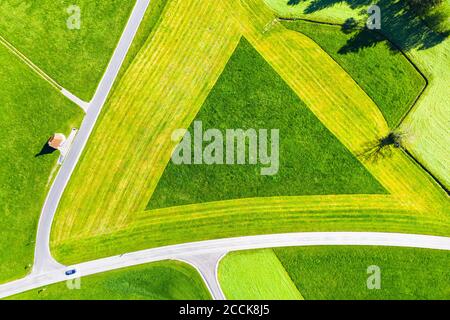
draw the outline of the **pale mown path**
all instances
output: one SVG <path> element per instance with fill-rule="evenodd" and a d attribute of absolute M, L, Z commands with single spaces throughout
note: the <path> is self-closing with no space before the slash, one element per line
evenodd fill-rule
<path fill-rule="evenodd" d="M 6 48 L 19 59 L 24 63 L 40 77 L 50 84 L 54 88 L 59 91 L 70 100 L 83 109 L 84 112 L 86 112 L 89 106 L 89 103 L 82 100 L 63 87 L 41 69 L 37 66 L 29 59 L 10 43 L 4 38 L 5 37 L 0 36 L 0 44 Z"/>

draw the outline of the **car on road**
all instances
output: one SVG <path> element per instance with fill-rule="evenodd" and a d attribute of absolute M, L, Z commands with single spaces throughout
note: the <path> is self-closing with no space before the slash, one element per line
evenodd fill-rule
<path fill-rule="evenodd" d="M 76 269 L 71 269 L 66 271 L 65 270 L 65 274 L 68 276 L 72 275 L 76 273 Z"/>

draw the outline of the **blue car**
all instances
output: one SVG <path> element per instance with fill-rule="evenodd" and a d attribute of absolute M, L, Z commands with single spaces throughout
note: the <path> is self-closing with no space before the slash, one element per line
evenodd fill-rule
<path fill-rule="evenodd" d="M 76 270 L 74 269 L 70 269 L 72 270 L 67 270 L 65 273 L 67 276 L 72 275 L 76 273 Z"/>

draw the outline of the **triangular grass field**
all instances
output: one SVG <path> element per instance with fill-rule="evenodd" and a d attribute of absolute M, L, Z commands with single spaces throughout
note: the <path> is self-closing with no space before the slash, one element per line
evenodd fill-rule
<path fill-rule="evenodd" d="M 202 121 L 203 130 L 215 128 L 223 132 L 227 129 L 279 129 L 280 141 L 279 158 L 280 164 L 278 173 L 272 176 L 260 174 L 261 165 L 231 165 L 183 164 L 179 165 L 169 162 L 147 207 L 151 209 L 197 203 L 242 198 L 280 196 L 340 194 L 378 194 L 386 192 L 350 151 L 323 125 L 273 69 L 243 37 L 237 48 L 194 121 Z M 193 137 L 194 127 L 192 123 L 188 130 Z"/>

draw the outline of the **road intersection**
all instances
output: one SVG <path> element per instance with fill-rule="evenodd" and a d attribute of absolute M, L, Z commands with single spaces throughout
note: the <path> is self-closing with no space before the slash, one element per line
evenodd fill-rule
<path fill-rule="evenodd" d="M 342 245 L 392 246 L 450 250 L 450 238 L 446 237 L 392 233 L 362 232 L 307 232 L 303 233 L 291 233 L 238 237 L 179 244 L 143 250 L 86 262 L 70 266 L 56 265 L 33 273 L 22 279 L 0 285 L 0 298 L 5 297 L 51 284 L 76 278 L 136 265 L 164 260 L 178 260 L 186 262 L 192 265 L 199 271 L 214 299 L 221 299 L 225 298 L 218 281 L 217 273 L 219 260 L 227 253 L 232 251 L 279 247 L 299 246 Z M 64 274 L 67 269 L 76 269 L 76 274 L 69 276 Z"/>

